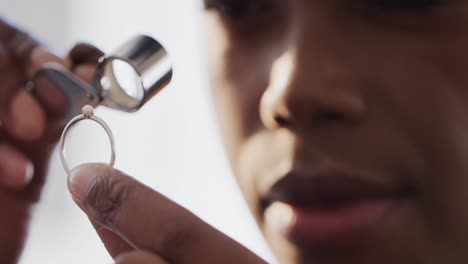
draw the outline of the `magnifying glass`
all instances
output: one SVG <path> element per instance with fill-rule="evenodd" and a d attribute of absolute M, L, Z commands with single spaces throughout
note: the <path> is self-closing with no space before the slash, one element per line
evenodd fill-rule
<path fill-rule="evenodd" d="M 94 107 L 101 105 L 126 112 L 136 112 L 147 102 L 169 84 L 172 78 L 172 66 L 167 52 L 159 42 L 149 36 L 139 35 L 126 42 L 114 52 L 100 58 L 91 84 L 86 83 L 75 76 L 62 65 L 54 63 L 47 64 L 39 70 L 34 78 L 35 85 L 32 92 L 41 102 L 50 102 L 50 96 L 61 97 L 60 104 L 51 106 L 57 117 L 56 123 L 63 126 L 80 111 L 84 105 L 90 105 Z M 54 85 L 39 85 L 45 81 Z"/>

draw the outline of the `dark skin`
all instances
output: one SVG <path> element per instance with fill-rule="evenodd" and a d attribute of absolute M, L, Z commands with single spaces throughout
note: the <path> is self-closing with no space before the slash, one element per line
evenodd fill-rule
<path fill-rule="evenodd" d="M 234 172 L 257 221 L 281 263 L 466 263 L 468 259 L 468 209 L 466 205 L 468 182 L 468 120 L 468 74 L 468 1 L 460 0 L 447 1 L 333 0 L 246 1 L 212 0 L 206 2 L 205 20 L 207 56 L 216 108 L 224 141 Z M 120 263 L 262 263 L 259 258 L 166 198 L 122 173 L 103 165 L 83 165 L 72 172 L 69 186 L 75 201 L 88 214 L 112 256 Z M 25 232 L 9 233 L 14 238 Z M 27 219 L 12 215 L 10 219 Z"/>
<path fill-rule="evenodd" d="M 14 263 L 21 251 L 25 238 L 27 225 L 29 221 L 31 206 L 39 200 L 40 192 L 45 180 L 48 161 L 56 141 L 58 133 L 48 125 L 46 111 L 32 95 L 25 91 L 27 79 L 31 79 L 37 69 L 47 62 L 63 63 L 63 60 L 39 47 L 35 41 L 12 27 L 5 22 L 0 20 L 0 74 L 2 81 L 0 92 L 0 119 L 2 123 L 0 129 L 0 206 L 5 212 L 0 219 L 0 263 Z M 89 66 L 77 69 L 78 76 L 89 75 Z M 21 42 L 30 44 L 20 44 Z"/>
<path fill-rule="evenodd" d="M 465 226 L 468 211 L 466 206 L 467 138 L 468 54 L 465 48 L 468 42 L 468 1 L 269 1 L 268 7 L 244 16 L 209 8 L 206 15 L 206 24 L 211 38 L 207 41 L 214 97 L 224 137 L 235 173 L 259 224 L 282 263 L 462 263 L 466 261 L 468 230 Z M 273 193 L 273 200 L 288 200 L 288 191 L 281 190 L 284 181 L 309 183 L 302 178 L 314 177 L 310 171 L 328 165 L 343 168 L 352 174 L 361 174 L 369 182 L 383 181 L 392 186 L 408 186 L 409 192 L 396 206 L 396 211 L 363 227 L 352 239 L 353 243 L 329 246 L 306 237 L 297 236 L 291 240 L 269 226 L 262 202 Z M 294 171 L 293 175 L 281 176 L 284 172 Z M 313 186 L 308 186 L 311 196 Z"/>

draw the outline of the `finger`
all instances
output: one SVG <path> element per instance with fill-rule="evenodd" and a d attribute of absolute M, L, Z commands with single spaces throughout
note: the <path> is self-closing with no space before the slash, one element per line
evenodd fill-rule
<path fill-rule="evenodd" d="M 31 181 L 33 177 L 34 173 L 34 169 L 33 165 L 30 160 L 26 158 L 23 154 L 11 146 L 6 144 L 0 144 L 0 185 L 10 190 L 17 191 L 22 189 L 26 187 Z"/>
<path fill-rule="evenodd" d="M 26 141 L 33 141 L 39 139 L 45 130 L 46 120 L 45 114 L 42 108 L 32 95 L 24 90 L 20 90 L 14 97 L 6 117 L 4 121 L 4 125 L 9 134 L 16 139 Z"/>
<path fill-rule="evenodd" d="M 155 252 L 171 263 L 191 263 L 202 260 L 206 263 L 264 263 L 261 259 L 240 245 L 202 221 L 191 213 L 163 196 L 122 173 L 104 165 L 95 164 L 81 166 L 72 171 L 69 181 L 69 187 L 75 201 L 84 211 L 91 218 L 120 236 L 137 248 Z"/>
<path fill-rule="evenodd" d="M 17 64 L 21 67 L 27 66 L 32 51 L 37 45 L 37 41 L 33 39 L 30 35 L 18 29 L 10 24 L 6 21 L 0 18 L 0 40 L 5 46 L 9 53 L 13 55 Z"/>
<path fill-rule="evenodd" d="M 0 107 L 2 112 L 9 108 L 11 99 L 28 79 L 32 79 L 35 72 L 46 62 L 61 62 L 60 58 L 47 51 L 42 47 L 28 34 L 20 30 L 19 30 L 0 18 L 0 72 L 4 80 L 3 81 L 2 89 L 0 89 Z"/>
<path fill-rule="evenodd" d="M 53 62 L 64 63 L 61 59 L 47 50 L 43 47 L 39 45 L 37 41 L 27 33 L 16 28 L 4 20 L 0 19 L 0 72 L 5 76 L 8 81 L 3 84 L 0 90 L 0 117 L 3 119 L 10 108 L 12 98 L 17 95 L 18 91 L 28 80 L 32 79 L 38 69 L 48 62 Z M 33 134 L 33 140 L 37 130 L 32 130 L 31 133 L 27 130 L 22 130 L 26 132 L 26 140 L 30 140 L 30 134 Z M 42 113 L 42 111 L 29 112 L 33 114 Z M 23 133 L 18 136 L 22 139 Z M 30 114 L 24 110 L 23 115 L 25 113 Z M 39 122 L 34 123 L 38 124 Z"/>
<path fill-rule="evenodd" d="M 82 65 L 75 68 L 74 73 L 78 77 L 82 80 L 88 83 L 91 83 L 94 77 L 95 69 L 96 71 L 96 66 L 94 65 L 84 64 L 86 65 Z"/>
<path fill-rule="evenodd" d="M 59 57 L 47 50 L 45 47 L 41 46 L 36 46 L 31 52 L 31 54 L 27 63 L 25 67 L 25 74 L 27 79 L 33 79 L 33 78 L 38 70 L 44 66 L 44 64 L 53 62 L 56 63 L 65 64 L 65 61 Z"/>
<path fill-rule="evenodd" d="M 136 249 L 129 244 L 119 236 L 110 230 L 96 222 L 91 219 L 91 222 L 97 233 L 101 239 L 105 246 L 109 254 L 115 259 L 119 255 L 134 251 Z"/>
<path fill-rule="evenodd" d="M 16 94 L 18 90 L 25 82 L 23 74 L 21 73 L 11 60 L 10 56 L 0 42 L 0 77 L 2 81 L 0 85 L 0 117 L 3 119 L 10 106 L 11 98 Z"/>
<path fill-rule="evenodd" d="M 135 251 L 119 256 L 116 260 L 116 264 L 166 264 L 169 262 L 167 262 L 160 257 L 156 255 L 147 252 L 139 251 Z"/>
<path fill-rule="evenodd" d="M 77 43 L 71 50 L 68 54 L 67 59 L 69 63 L 69 69 L 81 79 L 88 83 L 92 83 L 97 64 L 104 54 L 101 50 L 90 44 L 84 43 Z"/>
<path fill-rule="evenodd" d="M 70 62 L 70 70 L 73 71 L 77 66 L 82 65 L 96 65 L 103 55 L 104 57 L 104 52 L 103 52 L 94 46 L 86 43 L 78 43 L 72 48 L 67 57 Z"/>
<path fill-rule="evenodd" d="M 6 47 L 8 52 L 13 56 L 13 60 L 22 68 L 25 69 L 24 73 L 28 79 L 31 79 L 36 71 L 46 62 L 54 62 L 63 63 L 63 60 L 38 44 L 38 42 L 29 34 L 13 26 L 6 21 L 0 18 L 0 40 Z"/>

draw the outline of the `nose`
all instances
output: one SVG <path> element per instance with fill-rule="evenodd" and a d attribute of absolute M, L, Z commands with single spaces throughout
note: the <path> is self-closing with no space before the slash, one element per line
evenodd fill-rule
<path fill-rule="evenodd" d="M 310 35 L 303 32 L 298 38 L 290 42 L 290 46 L 272 63 L 270 74 L 269 84 L 261 99 L 260 108 L 260 114 L 264 125 L 269 128 L 285 127 L 292 128 L 310 128 L 331 123 L 348 124 L 358 122 L 364 118 L 366 110 L 363 94 L 362 85 L 349 60 L 345 60 L 345 56 L 340 56 L 338 50 L 340 45 L 325 43 L 318 45 L 310 39 Z M 337 48 L 332 50 L 332 46 Z"/>

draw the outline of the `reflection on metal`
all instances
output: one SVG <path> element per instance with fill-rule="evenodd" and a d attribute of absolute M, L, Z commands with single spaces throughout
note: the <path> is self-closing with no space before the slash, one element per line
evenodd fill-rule
<path fill-rule="evenodd" d="M 172 77 L 172 66 L 167 53 L 160 43 L 148 36 L 140 35 L 129 40 L 114 52 L 100 59 L 91 84 L 87 84 L 70 73 L 64 66 L 54 63 L 47 64 L 39 70 L 34 79 L 35 84 L 45 80 L 53 84 L 63 97 L 66 105 L 57 123 L 64 125 L 80 111 L 84 105 L 90 105 L 94 107 L 102 105 L 125 112 L 134 112 L 138 110 L 161 90 L 168 85 Z M 51 85 L 36 85 L 34 93 L 43 102 L 47 102 L 47 98 L 50 94 Z"/>

